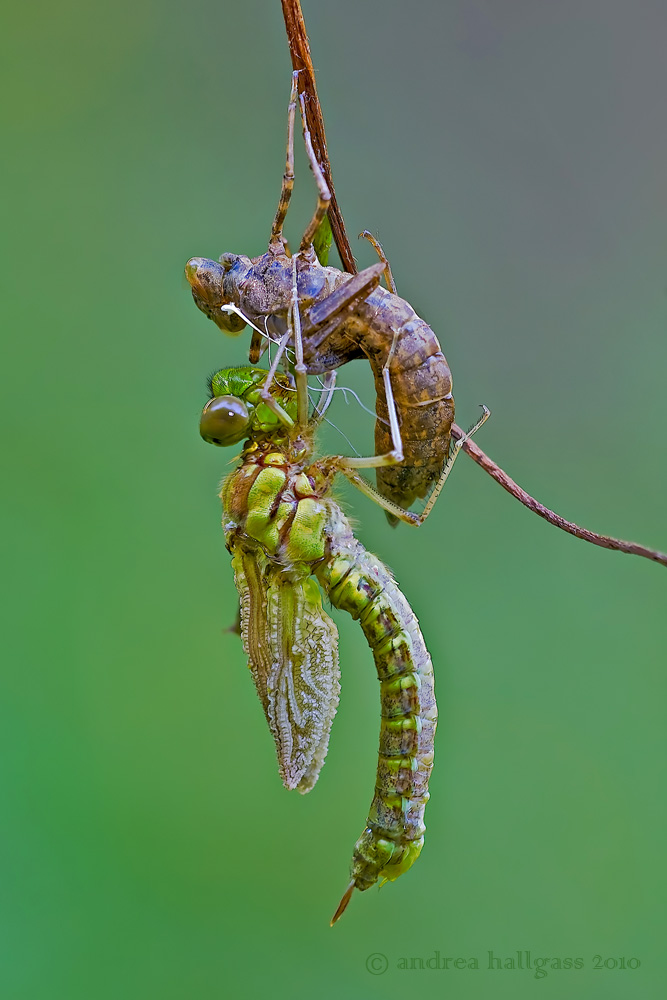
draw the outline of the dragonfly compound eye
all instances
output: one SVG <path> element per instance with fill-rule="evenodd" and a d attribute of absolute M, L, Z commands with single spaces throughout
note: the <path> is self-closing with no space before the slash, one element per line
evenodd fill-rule
<path fill-rule="evenodd" d="M 214 397 L 205 406 L 200 419 L 200 433 L 203 439 L 209 443 L 220 446 L 227 446 L 237 443 L 248 433 L 250 426 L 250 418 L 247 407 L 241 400 L 234 396 L 227 395 Z"/>

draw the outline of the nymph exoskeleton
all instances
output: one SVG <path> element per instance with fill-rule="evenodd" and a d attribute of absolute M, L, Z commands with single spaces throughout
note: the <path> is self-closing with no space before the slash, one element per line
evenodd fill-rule
<path fill-rule="evenodd" d="M 416 499 L 428 497 L 449 455 L 454 408 L 451 373 L 434 332 L 396 292 L 389 265 L 378 243 L 367 233 L 382 260 L 354 276 L 321 264 L 312 244 L 329 206 L 330 193 L 314 152 L 301 98 L 301 112 L 305 145 L 318 188 L 318 203 L 303 236 L 297 257 L 297 290 L 301 320 L 304 372 L 315 375 L 331 371 L 353 359 L 366 356 L 371 364 L 377 390 L 375 446 L 377 456 L 388 454 L 395 444 L 389 419 L 389 394 L 394 398 L 402 448 L 391 463 L 381 463 L 377 468 L 377 486 L 391 522 L 396 518 L 394 507 L 409 508 Z M 286 318 L 292 303 L 292 258 L 282 232 L 294 182 L 294 128 L 297 99 L 297 73 L 293 76 L 288 118 L 287 158 L 280 199 L 266 253 L 255 258 L 225 252 L 217 262 L 196 256 L 187 262 L 186 273 L 196 305 L 226 333 L 239 333 L 248 322 L 253 328 L 249 357 L 256 364 L 270 339 L 278 344 L 278 356 L 294 343 Z M 383 273 L 391 291 L 379 285 Z M 264 389 L 266 398 L 270 399 L 271 384 Z M 421 523 L 418 516 L 403 519 Z"/>

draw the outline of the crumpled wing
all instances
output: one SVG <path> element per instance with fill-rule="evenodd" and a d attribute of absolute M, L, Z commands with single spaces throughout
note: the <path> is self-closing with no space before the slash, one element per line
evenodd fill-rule
<path fill-rule="evenodd" d="M 324 610 L 316 581 L 309 574 L 300 579 L 291 579 L 258 548 L 250 551 L 234 546 L 232 562 L 240 601 L 242 639 L 256 687 L 276 746 L 281 777 L 286 787 L 305 793 L 314 786 L 327 753 L 331 725 L 337 709 L 340 692 L 338 654 L 338 633 L 334 623 Z"/>

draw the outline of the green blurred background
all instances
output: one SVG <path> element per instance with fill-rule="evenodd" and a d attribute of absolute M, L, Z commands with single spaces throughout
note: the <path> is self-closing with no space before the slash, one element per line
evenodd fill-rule
<path fill-rule="evenodd" d="M 584 969 L 549 971 L 538 988 L 553 998 L 657 998 L 664 983 L 664 785 L 665 569 L 648 562 L 586 545 L 539 521 L 463 457 L 427 527 L 392 531 L 372 503 L 343 490 L 365 543 L 390 563 L 419 617 L 435 663 L 440 715 L 426 845 L 418 865 L 395 885 L 358 896 L 335 930 L 328 927 L 371 796 L 380 716 L 373 663 L 358 626 L 340 616 L 343 695 L 320 784 L 305 798 L 282 790 L 269 737 L 237 637 L 224 631 L 234 618 L 235 595 L 215 488 L 231 455 L 204 445 L 196 428 L 208 372 L 244 360 L 248 336 L 229 341 L 195 309 L 181 273 L 188 256 L 263 252 L 280 188 L 290 70 L 279 1 L 62 3 L 13 6 L 3 37 L 5 374 L 1 398 L 6 435 L 3 544 L 8 586 L 3 661 L 0 996 L 27 1000 L 255 996 L 522 997 L 537 989 L 533 971 L 487 970 L 487 954 L 583 958 Z M 665 438 L 666 7 L 655 0 L 414 0 L 304 0 L 338 195 L 351 235 L 367 226 L 383 240 L 401 292 L 436 329 L 455 375 L 458 420 L 467 426 L 485 401 L 494 412 L 478 443 L 533 494 L 583 525 L 667 549 Z M 361 452 L 371 446 L 373 420 L 339 399 L 332 418 Z M 315 197 L 301 147 L 288 236 L 299 236 Z M 428 957 L 478 957 L 480 970 L 400 970 L 401 957 Z M 339 375 L 373 407 L 370 374 L 359 361 Z M 638 970 L 592 969 L 595 956 L 640 959 Z M 371 952 L 387 956 L 384 975 L 365 969 Z M 371 247 L 354 242 L 361 267 L 373 262 Z M 349 448 L 332 429 L 326 447 Z"/>

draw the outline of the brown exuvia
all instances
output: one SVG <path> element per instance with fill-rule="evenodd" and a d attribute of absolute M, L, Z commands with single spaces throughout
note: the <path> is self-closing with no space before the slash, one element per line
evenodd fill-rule
<path fill-rule="evenodd" d="M 451 372 L 434 332 L 405 299 L 379 285 L 383 273 L 392 288 L 391 272 L 379 245 L 371 238 L 382 260 L 354 276 L 320 263 L 312 243 L 329 205 L 330 193 L 314 154 L 303 115 L 305 144 L 318 185 L 318 205 L 301 241 L 296 263 L 298 300 L 305 370 L 310 376 L 329 372 L 354 359 L 368 357 L 377 387 L 375 446 L 378 456 L 390 452 L 392 441 L 386 396 L 387 379 L 395 401 L 403 450 L 403 461 L 381 467 L 376 470 L 378 492 L 403 510 L 430 493 L 449 455 L 454 409 Z M 225 252 L 218 262 L 196 256 L 187 262 L 186 273 L 196 305 L 225 332 L 235 334 L 248 322 L 254 330 L 248 359 L 256 364 L 269 340 L 293 347 L 291 339 L 285 341 L 292 298 L 294 261 L 281 232 L 293 186 L 293 133 L 297 98 L 295 73 L 289 109 L 287 164 L 279 203 L 267 252 L 256 259 Z M 388 510 L 389 520 L 397 520 Z"/>

